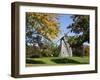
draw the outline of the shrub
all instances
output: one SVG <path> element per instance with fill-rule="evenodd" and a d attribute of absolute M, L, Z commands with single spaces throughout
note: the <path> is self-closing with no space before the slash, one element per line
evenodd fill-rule
<path fill-rule="evenodd" d="M 85 56 L 89 56 L 90 49 L 91 48 L 87 47 L 85 49 Z"/>

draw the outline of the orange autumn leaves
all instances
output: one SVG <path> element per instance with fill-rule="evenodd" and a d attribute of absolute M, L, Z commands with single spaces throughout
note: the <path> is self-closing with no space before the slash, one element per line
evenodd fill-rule
<path fill-rule="evenodd" d="M 26 19 L 29 27 L 30 25 L 34 31 L 35 29 L 38 35 L 39 34 L 46 38 L 50 40 L 54 39 L 58 36 L 59 32 L 60 32 L 62 31 L 58 28 L 60 28 L 57 16 L 57 14 L 45 13 L 39 13 L 27 12 L 26 15 Z"/>

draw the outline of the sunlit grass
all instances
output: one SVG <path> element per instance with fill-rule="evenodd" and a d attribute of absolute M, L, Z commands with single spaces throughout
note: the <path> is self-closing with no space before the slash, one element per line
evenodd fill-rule
<path fill-rule="evenodd" d="M 38 66 L 51 65 L 69 65 L 82 64 L 89 64 L 89 57 L 66 57 L 68 58 L 64 57 L 65 58 L 59 57 L 44 57 L 42 58 L 27 58 L 26 61 L 26 66 Z"/>

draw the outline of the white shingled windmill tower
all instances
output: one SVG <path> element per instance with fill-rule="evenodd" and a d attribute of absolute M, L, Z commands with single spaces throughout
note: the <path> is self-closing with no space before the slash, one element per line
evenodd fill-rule
<path fill-rule="evenodd" d="M 68 38 L 67 34 L 61 38 L 60 41 L 60 48 L 61 50 L 59 56 L 62 57 L 72 57 L 72 50 L 68 42 Z"/>

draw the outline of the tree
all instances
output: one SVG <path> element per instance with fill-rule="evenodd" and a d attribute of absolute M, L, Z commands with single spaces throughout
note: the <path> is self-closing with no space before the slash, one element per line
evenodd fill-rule
<path fill-rule="evenodd" d="M 26 15 L 26 32 L 27 36 L 34 34 L 40 34 L 41 35 L 47 39 L 51 40 L 52 39 L 56 38 L 59 32 L 60 32 L 59 28 L 59 24 L 57 20 L 58 20 L 57 15 L 56 14 L 42 13 L 37 13 L 27 12 Z"/>
<path fill-rule="evenodd" d="M 60 32 L 59 28 L 59 24 L 57 20 L 58 20 L 57 15 L 55 14 L 43 13 L 39 13 L 27 12 L 26 15 L 26 43 L 33 43 L 37 41 L 37 39 L 40 40 L 41 38 L 42 37 L 43 37 L 48 40 L 51 40 L 57 37 L 59 32 Z M 38 42 L 40 42 L 39 40 Z"/>
<path fill-rule="evenodd" d="M 78 42 L 78 44 L 82 45 L 84 42 L 89 42 L 89 16 L 87 15 L 74 15 L 70 17 L 73 19 L 73 23 L 68 26 L 67 29 L 70 29 L 70 31 L 76 34 L 78 34 L 77 39 L 76 37 L 76 42 Z M 77 40 L 78 40 L 79 41 L 77 41 Z"/>
<path fill-rule="evenodd" d="M 82 44 L 79 39 L 81 39 L 77 36 L 68 36 L 68 42 L 70 45 L 72 49 L 72 52 L 74 56 L 82 56 L 83 49 Z"/>
<path fill-rule="evenodd" d="M 50 45 L 46 45 L 49 44 L 50 40 L 51 42 L 53 38 L 54 40 L 58 35 L 58 34 L 60 31 L 59 26 L 60 28 L 57 16 L 57 14 L 42 13 L 26 12 L 26 46 L 30 46 L 31 47 L 27 47 L 26 52 L 29 53 L 28 50 L 29 52 L 29 48 L 31 49 L 31 53 L 34 53 L 33 50 L 34 52 L 33 48 L 36 47 L 37 53 L 35 50 L 36 55 L 38 53 L 42 53 L 40 54 L 47 56 L 51 55 L 52 51 L 51 53 L 50 48 L 51 50 Z M 38 43 L 38 47 L 36 46 Z"/>
<path fill-rule="evenodd" d="M 69 43 L 72 48 L 73 54 L 77 56 L 84 56 L 82 54 L 83 48 L 83 44 L 84 42 L 88 42 L 89 44 L 89 16 L 87 15 L 74 15 L 70 17 L 73 19 L 73 23 L 68 26 L 67 29 L 70 29 L 70 32 L 72 32 L 76 34 L 74 36 L 70 36 L 68 39 Z"/>

